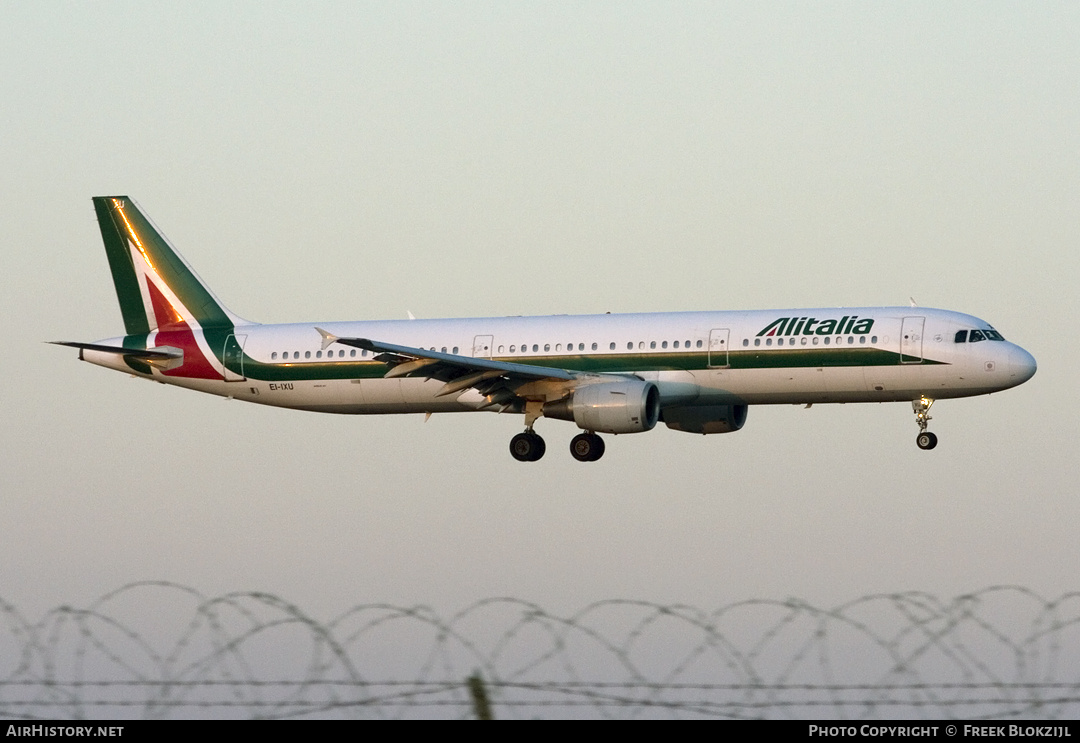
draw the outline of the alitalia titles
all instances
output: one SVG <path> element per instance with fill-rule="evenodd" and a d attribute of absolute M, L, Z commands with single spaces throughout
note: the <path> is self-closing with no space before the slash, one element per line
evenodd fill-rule
<path fill-rule="evenodd" d="M 869 333 L 875 322 L 872 318 L 861 318 L 857 316 L 844 316 L 839 319 L 826 319 L 822 320 L 812 317 L 785 317 L 779 318 L 768 325 L 755 335 L 759 336 L 831 335 L 835 334 L 840 335 L 848 334 L 863 335 Z"/>

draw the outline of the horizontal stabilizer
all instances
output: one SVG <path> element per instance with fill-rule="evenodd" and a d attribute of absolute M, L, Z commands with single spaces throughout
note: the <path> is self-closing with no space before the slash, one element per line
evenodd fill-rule
<path fill-rule="evenodd" d="M 183 351 L 177 348 L 163 347 L 152 350 L 146 349 L 136 349 L 88 343 L 55 341 L 48 343 L 77 348 L 81 350 L 89 350 L 104 353 L 111 353 L 149 361 L 156 360 L 169 360 L 183 357 Z"/>

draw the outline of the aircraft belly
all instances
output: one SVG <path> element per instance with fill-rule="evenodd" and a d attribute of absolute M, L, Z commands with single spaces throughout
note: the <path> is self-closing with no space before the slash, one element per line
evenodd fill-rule
<path fill-rule="evenodd" d="M 366 406 L 399 406 L 405 403 L 405 398 L 401 388 L 402 379 L 393 379 L 369 379 L 359 380 L 358 385 L 363 394 L 363 401 Z"/>
<path fill-rule="evenodd" d="M 822 372 L 826 391 L 830 397 L 842 400 L 849 399 L 864 399 L 867 387 L 864 375 L 865 366 L 836 366 L 834 367 L 823 367 Z"/>
<path fill-rule="evenodd" d="M 697 404 L 724 404 L 741 403 L 754 404 L 828 402 L 829 398 L 822 369 L 813 367 L 798 367 L 792 368 L 723 369 L 695 372 L 701 388 Z"/>
<path fill-rule="evenodd" d="M 640 376 L 647 381 L 653 381 L 657 386 L 660 396 L 661 406 L 692 403 L 696 401 L 702 391 L 698 380 L 692 372 L 681 370 L 664 370 L 666 371 L 653 372 L 651 377 L 644 374 Z"/>
<path fill-rule="evenodd" d="M 875 400 L 908 400 L 925 395 L 936 399 L 958 397 L 992 391 L 991 389 L 982 389 L 978 376 L 967 373 L 960 367 L 950 364 L 912 364 L 883 367 L 866 367 L 864 371 L 867 393 Z"/>

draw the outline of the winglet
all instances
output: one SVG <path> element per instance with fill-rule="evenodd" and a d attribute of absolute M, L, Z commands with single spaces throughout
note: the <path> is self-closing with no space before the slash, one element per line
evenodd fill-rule
<path fill-rule="evenodd" d="M 321 350 L 325 350 L 330 345 L 339 340 L 339 337 L 319 327 L 315 327 L 322 337 L 322 343 Z"/>

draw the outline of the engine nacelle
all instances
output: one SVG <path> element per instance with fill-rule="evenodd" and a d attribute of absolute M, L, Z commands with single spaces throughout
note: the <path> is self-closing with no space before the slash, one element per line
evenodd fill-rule
<path fill-rule="evenodd" d="M 594 432 L 618 434 L 644 432 L 654 428 L 660 416 L 659 391 L 655 384 L 637 379 L 627 379 L 623 381 L 600 382 L 583 386 L 575 390 L 571 396 L 562 400 L 544 405 L 543 412 L 546 417 L 573 421 L 581 429 Z"/>
<path fill-rule="evenodd" d="M 670 407 L 663 409 L 663 421 L 668 428 L 689 433 L 706 434 L 728 433 L 740 430 L 745 425 L 748 409 L 748 405 L 710 405 L 708 406 L 690 406 Z"/>

